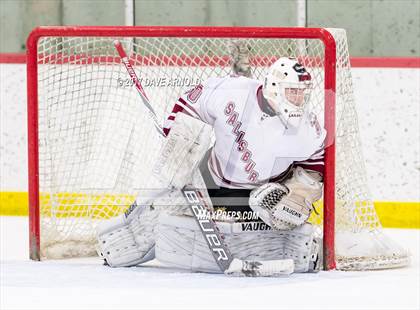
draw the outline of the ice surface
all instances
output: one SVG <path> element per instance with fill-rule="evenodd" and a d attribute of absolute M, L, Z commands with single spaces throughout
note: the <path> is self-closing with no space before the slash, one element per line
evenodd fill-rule
<path fill-rule="evenodd" d="M 221 275 L 195 274 L 167 268 L 158 267 L 156 261 L 144 267 L 113 269 L 103 266 L 101 260 L 96 258 L 37 262 L 33 262 L 28 259 L 28 220 L 24 217 L 0 217 L 1 244 L 0 249 L 0 309 L 190 309 L 378 309 L 420 309 L 419 243 L 420 239 L 420 230 L 386 230 L 387 234 L 400 243 L 409 248 L 413 255 L 410 268 L 367 272 L 346 272 L 332 271 L 315 274 L 295 274 L 289 277 L 279 278 L 234 278 Z"/>

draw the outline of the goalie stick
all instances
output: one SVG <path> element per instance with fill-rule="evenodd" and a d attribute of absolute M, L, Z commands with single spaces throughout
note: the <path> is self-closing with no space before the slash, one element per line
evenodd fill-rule
<path fill-rule="evenodd" d="M 257 261 L 243 260 L 233 257 L 224 241 L 215 221 L 210 217 L 211 208 L 204 202 L 202 193 L 197 189 L 186 186 L 182 190 L 182 192 L 188 202 L 205 240 L 216 262 L 222 271 L 228 275 L 251 276 L 272 276 L 287 275 L 293 273 L 294 269 L 294 263 L 292 259 L 264 261 Z M 158 123 L 156 114 L 133 68 L 121 43 L 115 39 L 114 45 L 125 67 L 153 121 L 157 131 L 163 136 L 165 136 L 162 128 Z M 163 194 L 171 189 L 165 189 L 156 194 Z M 141 203 L 140 206 L 143 207 L 147 204 Z M 151 202 L 153 198 L 147 200 Z"/>
<path fill-rule="evenodd" d="M 128 73 L 138 92 L 141 98 L 143 103 L 147 109 L 157 131 L 163 136 L 165 136 L 164 132 L 157 119 L 156 113 L 150 104 L 149 100 L 136 74 L 134 69 L 130 63 L 126 53 L 120 41 L 114 40 L 114 45 Z"/>

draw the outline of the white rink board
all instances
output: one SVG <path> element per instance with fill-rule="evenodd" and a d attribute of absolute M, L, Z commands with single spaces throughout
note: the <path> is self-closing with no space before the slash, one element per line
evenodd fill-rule
<path fill-rule="evenodd" d="M 369 180 L 369 185 L 373 195 L 373 200 L 398 201 L 418 201 L 420 196 L 420 187 L 418 175 L 420 167 L 419 159 L 420 155 L 419 107 L 420 89 L 420 69 L 372 68 L 354 68 L 352 70 L 361 135 Z M 24 64 L 0 64 L 0 169 L 1 173 L 0 186 L 0 191 L 27 191 L 27 156 L 26 111 L 26 73 Z"/>
<path fill-rule="evenodd" d="M 0 217 L 0 309 L 102 309 L 242 309 L 365 309 L 420 309 L 420 271 L 419 267 L 420 243 L 420 230 L 384 230 L 403 246 L 409 248 L 413 254 L 411 266 L 403 269 L 363 272 L 328 271 L 315 274 L 296 274 L 283 278 L 234 278 L 218 275 L 191 273 L 156 266 L 153 262 L 146 267 L 123 268 L 113 269 L 101 265 L 100 258 L 78 259 L 58 261 L 33 262 L 28 259 L 27 217 Z"/>

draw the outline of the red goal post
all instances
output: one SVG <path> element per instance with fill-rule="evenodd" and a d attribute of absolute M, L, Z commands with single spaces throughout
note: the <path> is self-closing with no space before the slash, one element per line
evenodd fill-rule
<path fill-rule="evenodd" d="M 325 121 L 324 125 L 327 131 L 327 141 L 325 151 L 324 195 L 323 199 L 324 207 L 323 229 L 324 243 L 324 269 L 334 269 L 336 266 L 334 245 L 335 241 L 335 139 L 336 67 L 336 42 L 330 32 L 322 28 L 268 28 L 246 27 L 162 27 L 158 26 L 136 27 L 80 27 L 39 27 L 32 31 L 27 41 L 27 81 L 28 103 L 28 125 L 29 211 L 30 254 L 31 259 L 39 260 L 41 256 L 41 239 L 39 163 L 39 76 L 39 57 L 38 43 L 41 38 L 56 37 L 64 38 L 71 37 L 106 37 L 119 38 L 123 37 L 142 38 L 224 38 L 239 39 L 243 38 L 264 39 L 316 39 L 322 41 L 324 48 L 324 53 L 322 61 L 324 70 L 325 109 L 324 113 Z"/>

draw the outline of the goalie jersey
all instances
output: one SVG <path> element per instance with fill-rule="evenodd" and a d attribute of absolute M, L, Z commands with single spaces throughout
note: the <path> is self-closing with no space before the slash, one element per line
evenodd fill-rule
<path fill-rule="evenodd" d="M 177 113 L 184 113 L 199 119 L 213 127 L 215 136 L 215 142 L 208 159 L 208 168 L 215 184 L 222 187 L 234 189 L 251 189 L 264 183 L 280 181 L 293 165 L 299 165 L 307 169 L 315 170 L 322 173 L 323 167 L 323 145 L 326 134 L 325 130 L 319 123 L 314 113 L 306 112 L 299 127 L 295 129 L 287 128 L 277 116 L 271 116 L 265 112 L 262 94 L 262 85 L 260 81 L 240 76 L 230 76 L 222 78 L 210 78 L 202 85 L 198 85 L 178 99 L 164 126 L 165 135 L 169 133 Z"/>

